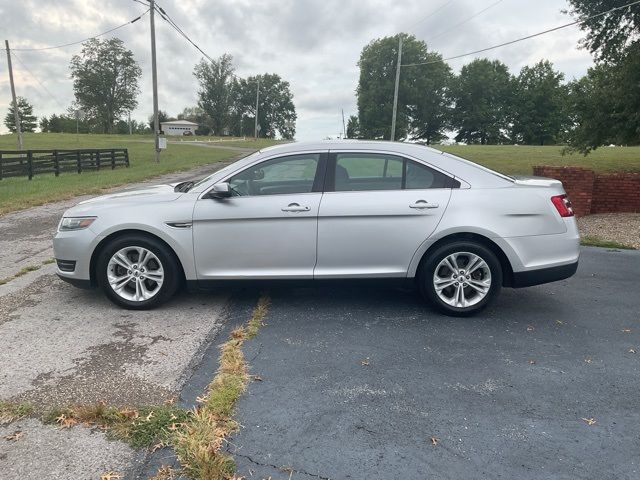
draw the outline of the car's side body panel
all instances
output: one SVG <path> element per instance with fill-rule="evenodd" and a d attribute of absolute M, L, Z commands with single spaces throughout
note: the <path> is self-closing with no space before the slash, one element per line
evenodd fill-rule
<path fill-rule="evenodd" d="M 193 217 L 193 239 L 198 280 L 257 278 L 312 278 L 316 257 L 317 217 L 322 193 L 232 197 L 219 200 L 201 199 L 196 202 Z M 308 210 L 300 211 L 286 211 L 297 206 Z"/>
<path fill-rule="evenodd" d="M 434 189 L 429 190 L 374 191 L 358 192 L 329 192 L 324 194 L 321 204 L 318 221 L 318 250 L 317 263 L 314 274 L 316 278 L 373 277 L 406 276 L 411 259 L 418 246 L 435 231 L 447 207 L 452 189 Z M 411 207 L 422 201 L 438 207 L 418 209 Z"/>

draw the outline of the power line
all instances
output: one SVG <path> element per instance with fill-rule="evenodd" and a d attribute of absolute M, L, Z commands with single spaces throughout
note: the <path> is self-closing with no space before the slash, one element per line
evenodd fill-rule
<path fill-rule="evenodd" d="M 464 20 L 441 32 L 432 38 L 428 39 L 428 42 L 430 42 L 440 38 L 451 31 L 469 22 L 502 2 L 504 0 L 497 0 L 497 1 L 488 6 Z"/>
<path fill-rule="evenodd" d="M 448 1 L 438 7 L 437 8 L 415 22 L 413 23 L 408 27 L 405 29 L 409 30 L 413 29 L 416 26 L 426 20 L 434 16 L 434 15 L 442 10 L 457 0 L 448 0 Z"/>
<path fill-rule="evenodd" d="M 444 61 L 452 60 L 481 53 L 513 44 L 536 37 L 579 24 L 584 23 L 594 18 L 606 15 L 615 11 L 640 4 L 640 0 L 635 1 L 619 7 L 616 7 L 601 13 L 593 15 L 584 19 L 575 21 L 549 29 L 533 34 L 513 40 L 489 47 L 441 59 Z M 431 61 L 414 63 L 401 65 L 404 67 L 413 66 L 428 65 L 440 62 L 442 60 L 435 60 Z"/>
<path fill-rule="evenodd" d="M 35 48 L 12 48 L 13 51 L 41 51 L 54 49 L 63 48 L 83 43 L 91 39 L 100 37 L 106 35 L 122 28 L 126 26 L 134 23 L 141 19 L 145 14 L 149 12 L 149 9 L 137 17 L 127 22 L 105 31 L 82 40 L 65 44 L 52 46 L 43 47 Z"/>
<path fill-rule="evenodd" d="M 64 110 L 65 108 L 57 98 L 57 97 L 53 95 L 41 81 L 33 73 L 26 65 L 18 55 L 14 52 L 12 52 L 12 56 L 16 58 L 21 65 L 40 86 L 58 105 L 60 107 Z"/>

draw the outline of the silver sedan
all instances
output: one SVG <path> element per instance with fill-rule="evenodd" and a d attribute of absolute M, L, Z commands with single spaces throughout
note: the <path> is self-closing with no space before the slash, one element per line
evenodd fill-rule
<path fill-rule="evenodd" d="M 59 277 L 80 287 L 100 287 L 112 301 L 125 308 L 150 309 L 169 299 L 184 284 L 193 288 L 211 288 L 223 281 L 249 280 L 388 279 L 414 283 L 425 299 L 447 315 L 470 315 L 489 305 L 502 287 L 522 287 L 564 279 L 576 273 L 579 253 L 579 236 L 571 205 L 559 180 L 506 176 L 450 154 L 415 144 L 380 142 L 338 141 L 288 144 L 267 148 L 228 166 L 196 183 L 188 182 L 102 196 L 78 204 L 64 214 L 53 242 Z"/>

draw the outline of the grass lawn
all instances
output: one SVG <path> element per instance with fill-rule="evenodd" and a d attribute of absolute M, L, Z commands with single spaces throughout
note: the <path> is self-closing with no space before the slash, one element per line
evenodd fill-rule
<path fill-rule="evenodd" d="M 599 172 L 610 172 L 617 171 L 640 172 L 640 147 L 602 147 L 591 153 L 586 157 L 578 153 L 562 155 L 562 146 L 482 146 L 478 145 L 460 146 L 444 146 L 436 145 L 435 148 L 470 160 L 505 174 L 514 175 L 532 175 L 532 167 L 536 165 L 577 166 L 592 169 Z"/>
<path fill-rule="evenodd" d="M 114 170 L 106 169 L 99 172 L 63 173 L 57 178 L 52 174 L 36 175 L 30 182 L 26 177 L 8 178 L 0 181 L 0 214 L 71 197 L 78 195 L 97 193 L 110 187 L 143 180 L 150 177 L 191 168 L 196 166 L 229 159 L 237 155 L 235 151 L 187 145 L 170 145 L 162 152 L 160 164 L 156 164 L 153 159 L 153 136 L 128 135 L 52 134 L 26 134 L 24 138 L 25 149 L 84 148 L 129 148 L 131 168 L 118 167 Z M 0 135 L 0 149 L 9 150 L 17 149 L 15 135 Z M 269 141 L 258 141 L 261 146 Z"/>
<path fill-rule="evenodd" d="M 202 136 L 188 136 L 186 137 L 168 137 L 170 143 L 183 143 L 196 141 L 203 142 L 209 142 L 223 146 L 257 149 L 260 149 L 281 143 L 287 143 L 287 141 L 266 139 L 262 138 L 256 140 L 256 139 L 249 137 L 244 138 L 224 137 Z"/>

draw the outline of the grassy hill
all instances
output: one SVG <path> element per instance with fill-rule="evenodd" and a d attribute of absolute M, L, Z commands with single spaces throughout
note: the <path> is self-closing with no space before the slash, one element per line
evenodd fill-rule
<path fill-rule="evenodd" d="M 187 144 L 177 145 L 170 143 L 167 149 L 161 153 L 161 162 L 157 165 L 154 160 L 153 137 L 136 135 L 46 134 L 25 134 L 24 139 L 25 149 L 57 149 L 96 148 L 129 148 L 131 168 L 118 168 L 114 170 L 103 170 L 99 172 L 65 173 L 56 178 L 53 174 L 37 175 L 30 181 L 26 178 L 8 178 L 0 181 L 0 214 L 70 197 L 85 194 L 98 193 L 105 189 L 120 185 L 139 181 L 166 173 L 190 169 L 197 166 L 230 159 L 239 154 L 234 150 L 206 148 Z M 226 141 L 222 145 L 229 146 L 251 148 L 260 148 L 275 143 L 267 140 L 262 140 L 257 143 L 249 140 L 238 139 L 232 142 Z M 0 135 L 0 150 L 16 150 L 16 135 Z"/>
<path fill-rule="evenodd" d="M 599 172 L 627 171 L 634 172 L 640 172 L 640 147 L 606 147 L 600 148 L 586 156 L 577 153 L 562 155 L 562 146 L 483 146 L 477 145 L 457 146 L 436 146 L 435 148 L 463 157 L 503 173 L 512 174 L 531 175 L 533 165 L 576 166 L 592 169 Z"/>

